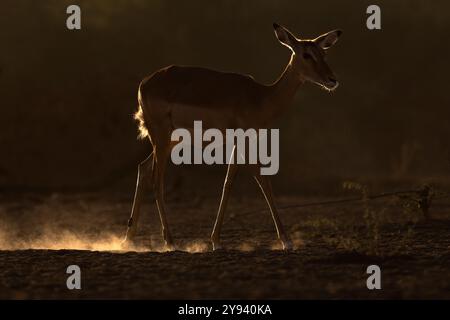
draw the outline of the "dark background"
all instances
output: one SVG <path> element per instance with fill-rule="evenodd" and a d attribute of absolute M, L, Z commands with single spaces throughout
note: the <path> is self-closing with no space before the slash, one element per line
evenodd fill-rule
<path fill-rule="evenodd" d="M 0 15 L 0 186 L 5 190 L 25 189 L 52 190 L 99 188 L 115 186 L 131 192 L 137 164 L 150 150 L 150 143 L 137 140 L 137 130 L 132 115 L 136 109 L 138 84 L 143 77 L 168 64 L 198 65 L 216 69 L 250 74 L 263 84 L 275 81 L 289 60 L 289 52 L 276 41 L 272 27 L 273 21 L 284 25 L 301 38 L 311 38 L 335 28 L 344 29 L 343 36 L 329 54 L 329 60 L 340 81 L 339 89 L 332 95 L 311 84 L 302 86 L 289 112 L 273 126 L 281 129 L 281 167 L 275 183 L 284 190 L 299 188 L 311 191 L 334 186 L 335 182 L 349 179 L 400 180 L 448 179 L 450 173 L 449 55 L 450 5 L 445 1 L 406 0 L 386 1 L 246 1 L 238 0 L 216 1 L 188 1 L 138 0 L 42 1 L 2 0 Z M 184 168 L 173 169 L 177 177 L 191 188 L 197 186 L 190 179 L 199 183 L 213 178 L 222 179 L 226 168 Z M 66 30 L 66 6 L 77 3 L 82 8 L 82 31 Z M 382 11 L 382 30 L 371 31 L 366 28 L 366 9 L 369 4 L 378 4 Z"/>

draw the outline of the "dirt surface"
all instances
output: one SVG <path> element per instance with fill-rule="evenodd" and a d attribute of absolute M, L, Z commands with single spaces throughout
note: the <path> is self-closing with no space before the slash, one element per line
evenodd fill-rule
<path fill-rule="evenodd" d="M 46 299 L 59 298 L 144 298 L 157 299 L 186 298 L 196 299 L 239 298 L 249 299 L 358 298 L 382 299 L 389 298 L 450 298 L 450 202 L 436 201 L 432 210 L 432 219 L 425 222 L 419 211 L 405 206 L 403 202 L 383 200 L 372 203 L 359 203 L 343 206 L 281 210 L 281 217 L 293 240 L 296 249 L 290 252 L 281 251 L 272 222 L 261 197 L 244 197 L 237 195 L 231 201 L 222 233 L 223 250 L 212 252 L 208 238 L 212 228 L 218 201 L 216 197 L 180 199 L 168 199 L 168 218 L 177 246 L 177 251 L 165 252 L 161 243 L 160 228 L 155 206 L 149 203 L 144 206 L 135 251 L 120 251 L 120 241 L 123 236 L 131 205 L 129 194 L 88 194 L 44 195 L 30 194 L 2 196 L 0 210 L 0 299 L 42 298 Z M 382 290 L 369 291 L 366 287 L 366 267 L 372 264 L 380 265 L 382 273 Z M 68 290 L 66 286 L 66 268 L 73 264 L 80 266 L 82 274 L 82 290 Z M 286 205 L 326 199 L 322 198 L 308 199 L 290 196 L 278 198 L 278 203 Z"/>

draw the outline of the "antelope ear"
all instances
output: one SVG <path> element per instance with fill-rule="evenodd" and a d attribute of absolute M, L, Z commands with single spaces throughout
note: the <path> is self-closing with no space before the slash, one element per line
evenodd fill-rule
<path fill-rule="evenodd" d="M 339 30 L 334 30 L 320 36 L 313 40 L 320 46 L 320 47 L 326 50 L 333 46 L 338 40 L 343 31 Z"/>
<path fill-rule="evenodd" d="M 280 43 L 284 45 L 293 51 L 296 43 L 298 41 L 294 35 L 288 30 L 284 27 L 277 24 L 278 23 L 273 23 L 275 34 Z"/>

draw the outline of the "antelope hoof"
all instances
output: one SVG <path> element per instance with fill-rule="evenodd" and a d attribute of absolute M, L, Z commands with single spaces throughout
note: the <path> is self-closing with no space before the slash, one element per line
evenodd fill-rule
<path fill-rule="evenodd" d="M 130 238 L 126 236 L 123 241 L 122 241 L 120 246 L 122 250 L 128 250 L 133 247 L 133 242 Z"/>
<path fill-rule="evenodd" d="M 168 251 L 175 251 L 175 248 L 173 240 L 170 234 L 168 233 L 163 232 L 163 236 L 165 245 L 165 247 L 167 250 Z"/>
<path fill-rule="evenodd" d="M 165 247 L 166 251 L 175 251 L 175 247 L 173 243 L 170 241 L 171 242 L 165 241 Z"/>
<path fill-rule="evenodd" d="M 283 250 L 287 252 L 288 251 L 292 251 L 293 249 L 293 245 L 291 240 L 282 240 L 282 242 Z"/>
<path fill-rule="evenodd" d="M 220 245 L 219 241 L 212 240 L 212 243 L 213 251 L 216 251 L 222 249 L 221 245 Z"/>
<path fill-rule="evenodd" d="M 135 240 L 136 231 L 134 228 L 128 227 L 124 240 L 121 243 L 121 249 L 124 250 L 129 250 L 133 248 L 135 244 L 134 240 Z"/>

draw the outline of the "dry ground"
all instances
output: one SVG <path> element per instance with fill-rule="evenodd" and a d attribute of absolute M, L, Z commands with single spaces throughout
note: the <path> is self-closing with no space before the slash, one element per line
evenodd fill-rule
<path fill-rule="evenodd" d="M 162 252 L 159 222 L 154 205 L 149 203 L 144 206 L 137 246 L 134 252 L 118 252 L 131 205 L 129 195 L 88 193 L 84 194 L 46 195 L 40 194 L 2 195 L 0 206 L 0 298 L 64 298 L 148 298 L 152 299 L 181 298 L 284 298 L 291 299 L 314 298 L 450 298 L 450 204 L 444 201 L 436 202 L 432 209 L 433 219 L 425 222 L 418 211 L 406 209 L 395 202 L 384 200 L 367 206 L 363 203 L 338 207 L 317 207 L 282 210 L 282 218 L 294 241 L 295 251 L 285 253 L 279 249 L 271 219 L 260 197 L 235 195 L 230 204 L 222 235 L 224 250 L 212 253 L 208 239 L 214 220 L 218 201 L 216 197 L 191 197 L 187 200 L 168 198 L 169 222 L 179 250 L 172 252 Z M 369 291 L 366 287 L 366 267 L 371 264 L 380 265 L 382 272 L 382 291 Z M 72 264 L 80 265 L 82 272 L 82 290 L 69 291 L 66 287 L 66 267 Z M 278 198 L 280 204 L 291 204 L 320 199 L 308 199 L 290 196 Z"/>

